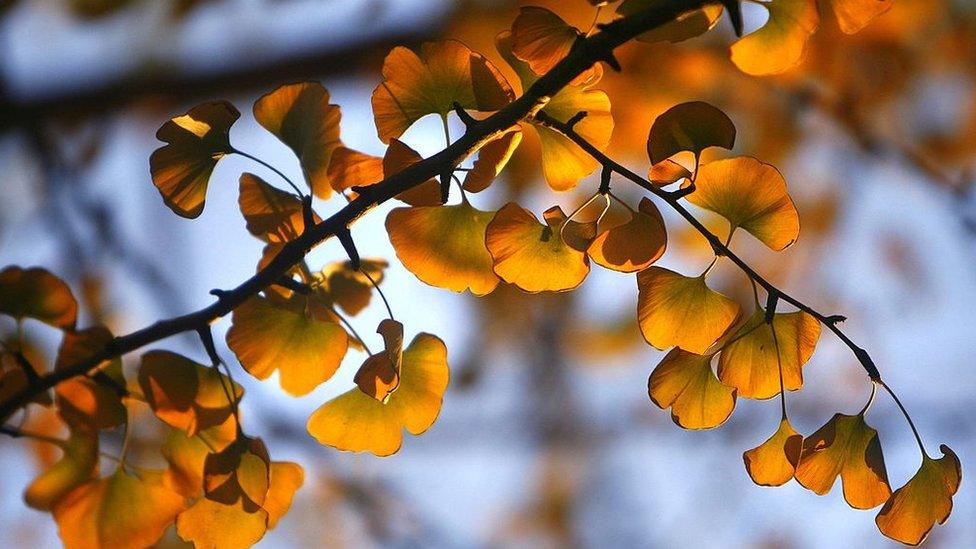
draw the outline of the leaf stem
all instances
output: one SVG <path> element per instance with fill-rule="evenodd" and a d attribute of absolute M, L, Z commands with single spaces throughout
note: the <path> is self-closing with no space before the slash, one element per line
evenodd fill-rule
<path fill-rule="evenodd" d="M 385 305 L 388 312 L 389 318 L 392 320 L 396 320 L 389 302 L 386 297 L 384 293 L 379 286 L 371 276 L 364 268 L 360 268 L 360 272 L 369 280 L 375 290 L 377 291 Z"/>
<path fill-rule="evenodd" d="M 304 198 L 305 195 L 294 182 L 283 173 L 272 165 L 257 157 L 245 152 L 236 149 L 232 149 L 231 152 L 249 159 L 267 168 L 276 174 L 287 183 L 297 194 L 300 198 Z"/>
<path fill-rule="evenodd" d="M 925 448 L 919 433 L 907 410 L 892 389 L 884 382 L 880 380 L 875 381 L 882 386 L 892 398 L 902 413 L 910 427 L 921 452 L 924 457 L 928 458 L 929 456 Z"/>

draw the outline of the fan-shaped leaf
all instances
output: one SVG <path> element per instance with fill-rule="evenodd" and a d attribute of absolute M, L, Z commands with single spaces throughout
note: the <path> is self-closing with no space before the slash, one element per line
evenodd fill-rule
<path fill-rule="evenodd" d="M 353 186 L 366 186 L 374 184 L 384 179 L 383 160 L 382 158 L 366 154 L 340 145 L 333 151 L 327 174 L 334 191 L 341 192 Z"/>
<path fill-rule="evenodd" d="M 316 276 L 316 281 L 314 285 L 319 292 L 324 292 L 326 297 L 329 302 L 338 304 L 347 314 L 354 316 L 363 310 L 370 302 L 373 291 L 373 283 L 380 284 L 384 278 L 384 270 L 388 267 L 388 263 L 385 259 L 373 258 L 363 258 L 360 263 L 360 271 L 354 270 L 349 261 L 334 262 L 327 265 Z"/>
<path fill-rule="evenodd" d="M 705 102 L 695 101 L 675 105 L 656 118 L 650 129 L 647 142 L 647 149 L 651 162 L 656 165 L 668 159 L 679 152 L 688 151 L 699 157 L 702 151 L 709 147 L 715 146 L 731 150 L 735 143 L 736 130 L 730 118 L 719 109 Z"/>
<path fill-rule="evenodd" d="M 383 164 L 384 177 L 388 178 L 400 172 L 423 159 L 416 151 L 397 139 L 392 139 L 382 162 Z M 432 178 L 410 189 L 398 194 L 396 198 L 412 206 L 438 206 L 442 204 L 440 185 L 438 181 Z"/>
<path fill-rule="evenodd" d="M 894 0 L 829 0 L 840 28 L 845 34 L 855 34 L 868 25 L 871 21 L 891 8 Z"/>
<path fill-rule="evenodd" d="M 478 152 L 478 157 L 470 171 L 466 174 L 462 186 L 465 191 L 477 193 L 486 189 L 501 172 L 522 140 L 522 133 L 520 127 L 514 127 L 497 138 L 483 145 Z"/>
<path fill-rule="evenodd" d="M 640 201 L 637 211 L 633 212 L 630 221 L 599 234 L 588 248 L 588 254 L 596 263 L 606 268 L 622 272 L 635 272 L 645 269 L 664 254 L 667 244 L 667 234 L 663 219 L 658 208 L 646 197 Z"/>
<path fill-rule="evenodd" d="M 30 268 L 26 270 L 16 266 L 9 266 L 0 272 L 0 313 L 9 315 L 17 319 L 32 318 L 61 329 L 73 330 L 77 317 L 77 303 L 69 287 L 59 278 L 42 268 Z"/>
<path fill-rule="evenodd" d="M 939 445 L 943 457 L 935 459 L 923 454 L 922 463 L 918 471 L 907 484 L 895 491 L 882 508 L 876 518 L 876 523 L 883 534 L 898 541 L 911 545 L 918 545 L 924 540 L 935 523 L 944 524 L 952 511 L 952 497 L 958 489 L 961 479 L 961 464 L 955 453 L 947 445 Z"/>
<path fill-rule="evenodd" d="M 637 36 L 637 40 L 650 43 L 665 41 L 674 43 L 683 41 L 703 34 L 716 25 L 723 11 L 722 6 L 718 5 L 709 5 L 697 10 L 690 11 L 680 15 L 677 19 Z M 666 0 L 626 0 L 619 5 L 615 13 L 621 16 L 627 16 L 644 10 L 656 8 L 666 3 Z"/>
<path fill-rule="evenodd" d="M 743 453 L 743 458 L 747 472 L 755 484 L 765 486 L 781 486 L 793 478 L 795 470 L 800 458 L 803 437 L 793 429 L 788 420 L 784 417 L 775 433 L 761 445 Z"/>
<path fill-rule="evenodd" d="M 63 454 L 60 460 L 49 469 L 31 482 L 24 494 L 24 499 L 29 506 L 41 510 L 48 510 L 76 487 L 89 480 L 95 475 L 99 454 L 99 446 L 97 432 L 88 428 L 69 424 L 70 432 L 69 438 L 61 447 Z"/>
<path fill-rule="evenodd" d="M 526 62 L 536 75 L 543 75 L 553 68 L 556 64 L 569 54 L 575 43 L 583 36 L 578 29 L 568 24 L 556 14 L 546 8 L 535 6 L 523 6 L 512 25 L 512 53 L 519 59 Z M 593 81 L 599 69 L 594 66 L 581 72 L 570 84 L 577 85 Z"/>
<path fill-rule="evenodd" d="M 254 174 L 244 173 L 240 178 L 239 208 L 245 219 L 247 229 L 251 234 L 268 243 L 284 243 L 295 239 L 303 233 L 305 229 L 303 206 L 299 198 L 287 192 L 275 188 Z M 322 220 L 313 213 L 313 220 L 317 223 Z"/>
<path fill-rule="evenodd" d="M 712 355 L 698 355 L 676 348 L 671 350 L 657 366 L 649 377 L 648 386 L 649 395 L 654 404 L 663 409 L 671 407 L 672 420 L 681 427 L 687 429 L 708 429 L 716 427 L 725 422 L 734 410 L 736 399 L 736 392 L 734 388 L 724 385 L 716 378 L 711 366 Z"/>
<path fill-rule="evenodd" d="M 762 27 L 737 41 L 731 46 L 731 59 L 744 72 L 754 75 L 764 75 L 780 73 L 792 68 L 802 60 L 807 40 L 815 32 L 819 25 L 819 17 L 816 0 L 771 0 L 759 3 L 769 11 L 769 18 Z"/>

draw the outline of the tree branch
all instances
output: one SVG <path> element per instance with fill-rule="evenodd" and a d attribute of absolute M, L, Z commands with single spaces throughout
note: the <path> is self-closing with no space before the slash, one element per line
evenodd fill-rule
<path fill-rule="evenodd" d="M 36 385 L 18 392 L 0 404 L 0 418 L 5 418 L 24 405 L 37 393 L 46 390 L 67 379 L 84 374 L 102 362 L 129 353 L 149 344 L 183 332 L 200 330 L 229 313 L 246 300 L 277 281 L 311 249 L 343 231 L 376 206 L 454 167 L 486 142 L 490 141 L 527 116 L 599 60 L 605 59 L 616 48 L 642 33 L 669 22 L 682 14 L 716 2 L 712 0 L 689 0 L 682 2 L 672 2 L 622 18 L 602 27 L 600 31 L 585 39 L 546 74 L 541 77 L 521 96 L 501 110 L 485 119 L 467 126 L 464 134 L 452 144 L 436 154 L 370 187 L 370 191 L 357 197 L 332 216 L 308 228 L 297 238 L 287 243 L 271 262 L 253 276 L 232 290 L 218 292 L 216 302 L 198 311 L 160 321 L 124 336 L 117 337 L 101 352 L 85 361 L 66 366 L 41 377 Z"/>

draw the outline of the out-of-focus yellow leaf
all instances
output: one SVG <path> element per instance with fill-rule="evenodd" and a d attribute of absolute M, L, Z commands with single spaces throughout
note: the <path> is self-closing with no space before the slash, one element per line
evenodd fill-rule
<path fill-rule="evenodd" d="M 946 522 L 952 510 L 952 497 L 958 489 L 962 475 L 960 461 L 954 452 L 946 445 L 939 445 L 943 457 L 935 459 L 923 454 L 922 463 L 918 471 L 907 484 L 895 491 L 882 508 L 876 518 L 876 523 L 883 534 L 902 543 L 917 545 L 923 542 L 936 522 L 942 524 Z"/>
<path fill-rule="evenodd" d="M 399 322 L 392 319 L 383 319 L 376 330 L 384 337 L 384 351 L 368 357 L 354 376 L 354 381 L 362 392 L 377 400 L 385 403 L 398 386 L 402 359 L 403 333 L 403 325 Z"/>
<path fill-rule="evenodd" d="M 871 21 L 891 8 L 894 0 L 829 0 L 840 28 L 845 34 L 855 34 L 868 25 Z"/>
<path fill-rule="evenodd" d="M 385 259 L 373 258 L 363 258 L 360 263 L 360 271 L 354 270 L 349 261 L 343 261 L 330 263 L 315 276 L 316 282 L 313 286 L 318 290 L 324 291 L 329 301 L 338 304 L 348 315 L 355 315 L 362 311 L 370 302 L 373 290 L 373 286 L 369 278 L 378 285 L 384 280 L 384 270 L 388 267 L 388 263 Z"/>
<path fill-rule="evenodd" d="M 718 5 L 709 5 L 697 10 L 684 13 L 675 20 L 639 35 L 636 40 L 650 43 L 666 41 L 674 43 L 683 41 L 703 34 L 716 25 L 723 11 L 722 6 Z M 641 11 L 658 7 L 667 2 L 664 0 L 626 0 L 617 7 L 616 14 L 622 16 L 627 16 Z"/>
<path fill-rule="evenodd" d="M 52 512 L 59 529 L 59 534 L 66 549 L 140 549 L 151 546 L 157 542 L 184 506 L 184 498 L 166 487 L 158 475 L 145 474 L 145 478 L 130 476 L 120 466 L 112 476 L 89 481 L 77 487 L 54 505 Z"/>
<path fill-rule="evenodd" d="M 119 357 L 97 365 L 93 370 L 97 370 L 103 377 L 99 378 L 81 376 L 71 378 L 58 384 L 55 389 L 56 401 L 61 416 L 70 423 L 85 425 L 92 429 L 105 429 L 121 425 L 125 420 L 126 411 L 119 393 L 126 385 L 122 372 L 122 365 Z M 112 335 L 105 327 L 97 326 L 74 332 L 64 332 L 55 363 L 55 370 L 59 370 L 88 360 L 102 352 L 113 339 Z"/>
<path fill-rule="evenodd" d="M 31 482 L 24 494 L 24 499 L 29 506 L 41 510 L 48 510 L 74 488 L 91 479 L 95 475 L 99 455 L 98 432 L 86 427 L 69 424 L 70 432 L 69 438 L 61 447 L 63 454 L 60 460 L 49 469 Z"/>
<path fill-rule="evenodd" d="M 434 114 L 445 116 L 452 111 L 455 101 L 466 109 L 480 111 L 493 111 L 501 109 L 515 98 L 512 89 L 498 70 L 485 58 L 458 41 L 424 42 L 419 55 L 405 47 L 397 46 L 386 56 L 382 71 L 384 80 L 374 91 L 372 97 L 373 112 L 379 138 L 385 143 L 402 135 L 410 125 L 424 116 Z"/>
<path fill-rule="evenodd" d="M 77 317 L 77 303 L 69 287 L 60 279 L 43 268 L 33 268 L 25 269 L 15 266 L 9 266 L 0 272 L 0 313 L 9 315 L 17 319 L 32 318 L 61 329 L 73 330 Z"/>
<path fill-rule="evenodd" d="M 246 228 L 251 234 L 268 243 L 284 243 L 295 239 L 305 231 L 303 207 L 299 198 L 289 193 L 273 187 L 256 175 L 244 172 L 240 177 L 239 208 L 246 222 Z M 314 213 L 313 218 L 316 223 L 322 220 Z"/>
<path fill-rule="evenodd" d="M 662 216 L 654 203 L 645 197 L 640 202 L 637 211 L 633 212 L 630 221 L 599 234 L 588 248 L 588 254 L 596 263 L 606 268 L 622 272 L 635 272 L 645 269 L 664 254 L 667 244 L 667 234 Z"/>
<path fill-rule="evenodd" d="M 304 309 L 304 298 L 296 298 L 284 304 L 276 304 L 265 298 L 253 297 L 234 310 L 232 317 L 232 325 L 226 336 L 227 344 L 247 371 L 259 379 L 266 379 L 277 369 L 281 386 L 289 394 L 297 396 L 306 394 L 331 377 L 338 368 L 347 350 L 348 340 L 345 330 L 336 323 L 318 320 L 309 316 Z"/>
<path fill-rule="evenodd" d="M 233 413 L 233 405 L 228 398 L 239 400 L 243 395 L 243 388 L 218 372 L 216 368 L 206 367 L 176 353 L 156 350 L 143 354 L 138 376 L 139 383 L 147 402 L 159 419 L 171 426 L 186 431 L 187 436 L 193 436 L 200 430 L 221 425 Z"/>
<path fill-rule="evenodd" d="M 395 251 L 403 265 L 425 283 L 457 292 L 469 290 L 476 295 L 487 295 L 497 286 L 498 280 L 493 269 L 492 257 L 485 245 L 486 231 L 494 213 L 476 210 L 466 200 L 458 205 L 396 208 L 390 211 L 386 220 L 386 228 Z"/>
<path fill-rule="evenodd" d="M 282 86 L 257 100 L 253 107 L 255 119 L 294 151 L 299 160 L 307 183 L 317 198 L 328 199 L 332 192 L 328 172 L 332 153 L 340 144 L 340 108 L 330 103 L 329 93 L 319 82 L 304 82 Z"/>
<path fill-rule="evenodd" d="M 781 421 L 777 430 L 772 436 L 759 446 L 743 453 L 743 458 L 746 469 L 750 477 L 756 484 L 764 486 L 781 486 L 793 478 L 796 466 L 800 458 L 803 437 L 795 431 L 788 420 L 784 417 Z"/>
<path fill-rule="evenodd" d="M 702 151 L 709 147 L 715 146 L 731 150 L 734 145 L 736 134 L 734 125 L 729 117 L 719 109 L 705 102 L 695 101 L 675 105 L 656 118 L 649 132 L 647 142 L 647 151 L 652 164 L 656 165 L 665 161 L 679 152 L 688 151 L 699 157 Z"/>
<path fill-rule="evenodd" d="M 582 38 L 580 31 L 567 23 L 556 14 L 546 8 L 535 6 L 523 6 L 512 25 L 512 54 L 527 64 L 536 75 L 543 75 L 553 68 L 557 63 L 567 56 L 578 39 Z M 578 85 L 593 81 L 598 70 L 595 65 L 589 69 L 583 71 L 569 84 Z"/>
<path fill-rule="evenodd" d="M 645 340 L 654 347 L 662 350 L 675 346 L 695 354 L 704 354 L 711 345 L 728 330 L 739 315 L 739 306 L 729 298 L 708 288 L 703 277 L 687 277 L 666 269 L 652 266 L 638 273 L 637 278 L 639 292 L 638 301 L 638 321 Z"/>
<path fill-rule="evenodd" d="M 819 16 L 816 0 L 771 0 L 759 3 L 769 11 L 769 18 L 762 27 L 737 41 L 731 47 L 731 59 L 743 72 L 754 75 L 764 75 L 780 73 L 792 68 L 802 60 L 807 40 L 819 27 Z"/>
<path fill-rule="evenodd" d="M 774 314 L 772 326 L 765 322 L 765 311 L 758 309 L 747 322 L 738 329 L 724 348 L 719 358 L 718 375 L 723 382 L 738 389 L 740 397 L 758 399 L 772 398 L 780 393 L 780 365 L 782 369 L 783 385 L 789 391 L 799 390 L 803 384 L 802 367 L 812 356 L 821 332 L 820 324 L 815 318 L 805 312 L 781 313 Z M 777 361 L 776 344 L 778 342 L 779 356 Z M 772 337 L 775 328 L 776 342 Z"/>
<path fill-rule="evenodd" d="M 570 246 L 560 233 L 566 217 L 558 207 L 546 211 L 546 225 L 541 224 L 532 213 L 514 203 L 508 203 L 497 212 L 487 227 L 485 243 L 494 263 L 494 271 L 502 280 L 515 285 L 526 292 L 563 291 L 575 288 L 584 280 L 589 271 L 589 262 L 585 253 Z"/>
<path fill-rule="evenodd" d="M 171 430 L 161 448 L 161 453 L 169 465 L 164 474 L 164 480 L 170 489 L 187 497 L 196 497 L 202 494 L 203 488 L 203 471 L 206 458 L 211 452 L 208 437 L 205 442 L 203 435 L 193 436 L 187 436 L 185 432 L 178 430 Z"/>
<path fill-rule="evenodd" d="M 516 126 L 481 147 L 478 152 L 478 157 L 472 168 L 466 175 L 462 184 L 463 189 L 468 192 L 477 193 L 486 189 L 501 172 L 522 140 L 522 133 L 520 128 Z"/>
<path fill-rule="evenodd" d="M 687 429 L 708 429 L 716 427 L 725 422 L 734 410 L 736 399 L 736 390 L 720 382 L 715 375 L 711 366 L 712 355 L 698 355 L 676 348 L 671 350 L 657 366 L 649 377 L 648 390 L 652 402 L 662 409 L 670 407 L 672 420 L 681 427 Z"/>
<path fill-rule="evenodd" d="M 723 216 L 729 221 L 731 230 L 742 227 L 773 250 L 782 250 L 795 242 L 799 235 L 799 219 L 797 211 L 787 191 L 785 180 L 776 168 L 750 157 L 736 157 L 707 163 L 700 168 L 695 182 L 696 190 L 687 196 L 689 202 Z"/>
<path fill-rule="evenodd" d="M 204 208 L 209 179 L 218 161 L 234 150 L 229 141 L 229 129 L 241 115 L 234 106 L 225 101 L 202 103 L 185 114 L 174 118 L 162 125 L 155 136 L 167 144 L 155 150 L 150 157 L 150 169 L 153 181 L 167 206 L 176 214 L 186 218 L 197 218 Z"/>
<path fill-rule="evenodd" d="M 380 181 L 384 178 L 383 162 L 382 158 L 366 154 L 340 145 L 333 151 L 327 173 L 333 189 L 339 192 L 354 186 L 366 186 L 374 184 Z"/>
<path fill-rule="evenodd" d="M 354 388 L 318 408 L 310 417 L 307 426 L 308 432 L 322 444 L 348 451 L 368 451 L 380 457 L 394 454 L 401 446 L 403 428 L 414 435 L 420 435 L 433 424 L 440 410 L 443 394 L 448 384 L 449 375 L 446 346 L 438 337 L 421 332 L 403 352 L 399 385 L 385 404 Z"/>
<path fill-rule="evenodd" d="M 836 414 L 826 424 L 804 440 L 801 454 L 795 477 L 800 484 L 820 495 L 828 494 L 838 475 L 842 478 L 845 499 L 852 508 L 869 509 L 877 506 L 888 499 L 891 494 L 880 442 L 876 431 L 865 423 L 863 413 L 855 416 Z"/>
<path fill-rule="evenodd" d="M 416 151 L 397 139 L 392 139 L 382 162 L 384 177 L 388 178 L 402 171 L 411 165 L 421 161 L 422 157 Z M 410 189 L 398 194 L 396 198 L 412 206 L 437 206 L 442 204 L 440 186 L 437 180 L 432 178 Z"/>

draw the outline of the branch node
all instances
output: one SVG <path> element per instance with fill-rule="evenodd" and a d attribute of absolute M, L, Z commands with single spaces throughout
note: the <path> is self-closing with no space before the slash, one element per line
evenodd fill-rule
<path fill-rule="evenodd" d="M 854 347 L 853 351 L 855 355 L 868 374 L 870 379 L 873 381 L 880 382 L 881 378 L 880 373 L 869 354 L 862 348 L 858 347 Z"/>
<path fill-rule="evenodd" d="M 302 295 L 307 295 L 311 293 L 311 286 L 296 280 L 288 276 L 284 275 L 276 280 L 274 284 L 282 287 Z"/>
<path fill-rule="evenodd" d="M 210 325 L 205 325 L 196 330 L 207 353 L 211 361 L 211 365 L 215 368 L 222 362 L 217 352 L 211 330 Z"/>
<path fill-rule="evenodd" d="M 667 195 L 670 200 L 676 201 L 694 192 L 697 189 L 693 180 L 688 186 L 680 188 L 676 190 L 668 192 Z"/>
<path fill-rule="evenodd" d="M 824 322 L 829 325 L 835 325 L 846 321 L 847 317 L 843 315 L 832 315 L 825 318 Z"/>
<path fill-rule="evenodd" d="M 611 176 L 613 172 L 609 166 L 603 166 L 601 173 L 601 182 L 598 191 L 600 194 L 605 196 L 610 193 L 610 184 Z"/>
<path fill-rule="evenodd" d="M 209 293 L 214 296 L 218 298 L 218 300 L 223 300 L 225 297 L 229 292 L 226 291 L 221 289 L 212 289 Z"/>
<path fill-rule="evenodd" d="M 588 111 L 579 111 L 571 117 L 565 124 L 570 131 L 574 131 L 576 125 L 581 121 L 588 116 Z"/>
<path fill-rule="evenodd" d="M 351 232 L 347 226 L 342 229 L 335 232 L 338 239 L 348 256 L 351 264 L 354 270 L 359 270 L 360 264 L 360 256 L 351 235 Z"/>
<path fill-rule="evenodd" d="M 462 106 L 459 102 L 455 101 L 452 106 L 453 106 L 454 111 L 465 126 L 466 128 L 470 128 L 479 122 L 467 112 Z"/>

